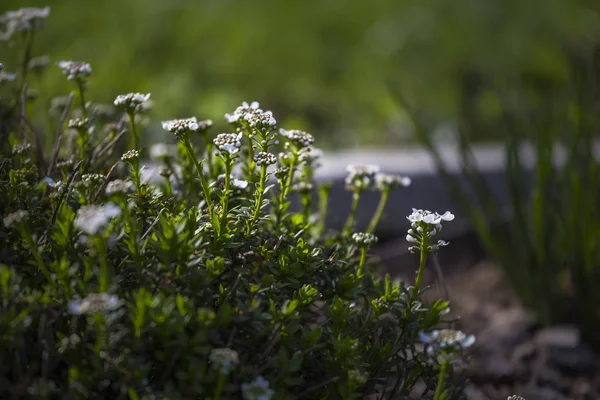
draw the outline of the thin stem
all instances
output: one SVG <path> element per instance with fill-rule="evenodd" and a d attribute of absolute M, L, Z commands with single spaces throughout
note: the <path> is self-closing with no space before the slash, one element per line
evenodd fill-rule
<path fill-rule="evenodd" d="M 448 367 L 448 361 L 444 360 L 441 366 L 441 368 L 436 387 L 435 395 L 434 396 L 434 400 L 441 400 L 444 392 L 443 389 L 445 378 L 446 371 Z"/>
<path fill-rule="evenodd" d="M 351 209 L 349 213 L 348 217 L 343 229 L 343 233 L 346 235 L 349 235 L 355 227 L 355 223 L 356 215 L 358 209 L 361 193 L 360 191 L 355 191 L 353 194 Z"/>
<path fill-rule="evenodd" d="M 286 201 L 289 189 L 292 183 L 295 170 L 298 159 L 298 154 L 292 152 L 292 156 L 290 164 L 288 175 L 282 184 L 280 193 L 279 202 L 276 218 L 276 225 L 279 226 L 283 218 L 283 214 L 287 207 L 287 203 Z"/>
<path fill-rule="evenodd" d="M 417 275 L 413 292 L 413 298 L 416 299 L 421 285 L 422 277 L 427 258 L 428 254 L 428 235 L 424 232 L 421 237 L 420 250 L 420 258 L 419 269 Z"/>
<path fill-rule="evenodd" d="M 361 255 L 359 265 L 357 272 L 357 278 L 362 278 L 364 275 L 363 270 L 365 262 L 366 264 L 367 253 L 367 249 L 364 247 L 362 247 L 361 250 Z"/>
<path fill-rule="evenodd" d="M 101 273 L 99 279 L 99 291 L 102 293 L 107 292 L 108 288 L 108 261 L 106 251 L 106 247 L 104 241 L 104 237 L 98 235 L 97 240 L 98 250 L 100 258 Z"/>
<path fill-rule="evenodd" d="M 249 135 L 248 156 L 248 168 L 247 179 L 250 183 L 252 181 L 254 170 L 255 165 L 254 156 L 254 151 L 252 141 L 252 140 Z"/>
<path fill-rule="evenodd" d="M 84 119 L 87 118 L 87 107 L 85 99 L 84 90 L 84 84 L 82 80 L 77 80 L 77 88 L 80 99 L 80 105 L 82 113 L 82 116 Z"/>
<path fill-rule="evenodd" d="M 128 115 L 131 127 L 132 132 L 133 148 L 135 150 L 139 150 L 139 138 L 136 124 L 135 123 L 135 113 L 133 112 L 128 112 Z"/>
<path fill-rule="evenodd" d="M 325 230 L 326 221 L 328 206 L 329 194 L 331 190 L 331 185 L 327 183 L 328 184 L 321 184 L 319 191 L 319 219 L 317 227 L 317 232 L 319 236 L 322 235 Z"/>
<path fill-rule="evenodd" d="M 221 373 L 219 373 L 219 377 L 218 377 L 214 395 L 212 400 L 220 400 L 225 380 L 225 375 Z"/>
<path fill-rule="evenodd" d="M 204 175 L 202 166 L 204 161 L 198 162 L 198 161 L 190 143 L 189 138 L 185 138 L 183 143 L 185 148 L 193 162 L 195 166 L 198 173 L 204 197 L 207 204 L 209 217 L 212 221 L 213 212 L 213 208 L 211 198 L 211 193 L 208 184 Z"/>
<path fill-rule="evenodd" d="M 221 227 L 218 235 L 222 235 L 225 233 L 227 226 L 227 220 L 228 208 L 229 194 L 231 182 L 231 177 L 232 161 L 231 156 L 227 155 L 225 160 L 225 184 L 224 193 L 222 199 L 222 206 Z"/>
<path fill-rule="evenodd" d="M 253 214 L 248 226 L 247 235 L 251 235 L 250 234 L 253 228 L 259 218 L 263 200 L 264 196 L 264 188 L 266 183 L 267 171 L 267 165 L 261 165 L 260 176 L 259 184 L 257 193 L 256 198 L 255 206 Z"/>
<path fill-rule="evenodd" d="M 382 216 L 389 198 L 390 190 L 384 190 L 381 194 L 380 200 L 377 207 L 375 212 L 369 224 L 366 232 L 372 234 L 375 230 Z"/>

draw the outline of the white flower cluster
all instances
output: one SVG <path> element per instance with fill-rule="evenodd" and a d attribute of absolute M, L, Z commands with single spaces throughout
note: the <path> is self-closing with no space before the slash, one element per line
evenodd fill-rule
<path fill-rule="evenodd" d="M 267 166 L 275 164 L 277 162 L 277 158 L 274 154 L 266 152 L 261 151 L 255 155 L 254 160 L 258 166 L 265 165 Z"/>
<path fill-rule="evenodd" d="M 135 186 L 133 182 L 129 180 L 116 179 L 108 183 L 106 187 L 105 191 L 107 195 L 118 194 L 126 194 L 131 193 L 135 190 Z"/>
<path fill-rule="evenodd" d="M 62 181 L 59 181 L 54 184 L 52 193 L 48 196 L 52 199 L 56 199 L 61 197 L 64 192 L 67 186 L 65 182 L 61 180 Z"/>
<path fill-rule="evenodd" d="M 89 119 L 87 118 L 75 118 L 69 120 L 68 125 L 69 128 L 78 130 L 79 131 L 85 130 L 88 128 L 89 124 Z"/>
<path fill-rule="evenodd" d="M 10 213 L 5 217 L 3 219 L 3 223 L 6 228 L 9 228 L 15 224 L 17 224 L 26 220 L 29 216 L 29 212 L 24 210 L 19 210 L 12 213 Z"/>
<path fill-rule="evenodd" d="M 125 162 L 129 162 L 135 160 L 139 158 L 139 152 L 136 150 L 130 150 L 128 151 L 122 155 L 121 160 Z"/>
<path fill-rule="evenodd" d="M 163 129 L 172 133 L 179 139 L 184 138 L 188 133 L 199 131 L 200 126 L 195 116 L 190 118 L 176 119 L 162 122 L 162 127 Z"/>
<path fill-rule="evenodd" d="M 119 95 L 115 98 L 113 105 L 118 108 L 125 111 L 134 113 L 144 111 L 147 102 L 149 101 L 151 94 L 131 93 Z"/>
<path fill-rule="evenodd" d="M 301 181 L 299 182 L 298 182 L 292 186 L 292 190 L 293 190 L 300 193 L 308 193 L 312 192 L 313 188 L 313 184 L 309 182 Z"/>
<path fill-rule="evenodd" d="M 474 335 L 467 335 L 461 331 L 450 329 L 443 329 L 439 330 L 435 330 L 429 333 L 419 332 L 419 339 L 426 344 L 426 352 L 431 358 L 428 362 L 434 362 L 435 359 L 439 362 L 449 361 L 460 367 L 464 367 L 464 363 L 461 357 L 463 351 L 474 344 L 476 340 Z"/>
<path fill-rule="evenodd" d="M 122 210 L 117 205 L 110 203 L 108 203 L 102 206 L 94 205 L 80 207 L 77 213 L 74 223 L 75 227 L 85 234 L 92 235 L 103 233 L 109 224 L 110 220 L 120 215 Z"/>
<path fill-rule="evenodd" d="M 249 184 L 249 182 L 245 180 L 237 179 L 232 176 L 230 176 L 230 182 L 233 187 L 240 189 L 246 189 Z M 225 174 L 220 174 L 215 181 L 210 184 L 210 187 L 215 187 L 217 184 L 222 185 L 225 179 Z"/>
<path fill-rule="evenodd" d="M 313 136 L 303 131 L 295 129 L 290 130 L 280 129 L 279 134 L 287 139 L 299 148 L 306 148 L 313 144 L 315 140 Z"/>
<path fill-rule="evenodd" d="M 267 133 L 276 127 L 277 122 L 271 111 L 265 111 L 261 109 L 258 102 L 253 102 L 249 104 L 247 102 L 243 102 L 241 106 L 236 109 L 232 114 L 225 114 L 225 118 L 228 122 L 233 124 L 237 123 L 244 122 L 250 127 L 258 130 L 263 133 Z"/>
<path fill-rule="evenodd" d="M 367 189 L 371 187 L 375 181 L 375 176 L 379 171 L 379 166 L 375 165 L 359 165 L 351 164 L 347 166 L 347 170 L 348 174 L 345 181 L 347 188 L 352 191 L 356 190 L 361 191 Z"/>
<path fill-rule="evenodd" d="M 70 159 L 64 160 L 56 163 L 56 167 L 60 169 L 65 168 L 71 167 L 73 164 L 73 160 L 71 157 Z"/>
<path fill-rule="evenodd" d="M 219 150 L 230 155 L 234 155 L 238 153 L 241 147 L 241 143 L 242 133 L 223 133 L 218 135 L 213 141 Z"/>
<path fill-rule="evenodd" d="M 520 396 L 514 395 L 510 396 L 508 396 L 507 400 L 526 400 L 526 399 Z"/>
<path fill-rule="evenodd" d="M 29 143 L 18 143 L 20 144 L 15 144 L 12 149 L 12 154 L 17 155 L 23 154 L 31 149 L 31 144 Z"/>
<path fill-rule="evenodd" d="M 312 147 L 308 147 L 300 154 L 299 159 L 300 163 L 312 168 L 316 168 L 320 166 L 318 162 L 323 156 L 323 151 L 317 148 Z"/>
<path fill-rule="evenodd" d="M 212 350 L 209 356 L 209 359 L 222 375 L 228 375 L 235 366 L 235 365 L 239 364 L 239 358 L 237 352 L 229 348 L 217 348 Z"/>
<path fill-rule="evenodd" d="M 242 384 L 241 387 L 244 399 L 247 400 L 269 400 L 273 397 L 274 391 L 268 387 L 270 386 L 268 381 L 263 378 L 262 376 L 258 376 L 253 382 L 247 383 Z"/>
<path fill-rule="evenodd" d="M 86 298 L 73 300 L 69 301 L 67 306 L 68 312 L 75 315 L 88 314 L 110 311 L 118 308 L 121 304 L 121 302 L 116 295 L 105 293 L 101 293 L 99 294 L 89 294 Z"/>
<path fill-rule="evenodd" d="M 378 173 L 375 177 L 375 184 L 376 188 L 380 191 L 387 191 L 395 189 L 399 187 L 408 187 L 411 183 L 411 178 L 407 177 L 396 176 L 382 173 Z"/>
<path fill-rule="evenodd" d="M 407 241 L 413 243 L 420 243 L 423 238 L 428 239 L 441 231 L 443 221 L 448 222 L 452 221 L 455 217 L 451 212 L 447 211 L 441 215 L 435 212 L 413 208 L 413 213 L 406 218 L 411 222 L 411 227 L 408 231 L 406 238 Z M 436 244 L 430 247 L 431 250 L 436 250 L 443 246 L 447 246 L 448 242 L 440 240 Z"/>
<path fill-rule="evenodd" d="M 370 233 L 357 232 L 352 235 L 352 238 L 355 243 L 362 247 L 365 247 L 370 246 L 376 243 L 377 243 L 378 239 L 376 236 Z"/>
<path fill-rule="evenodd" d="M 57 64 L 69 81 L 79 81 L 84 79 L 92 74 L 92 69 L 89 63 L 82 62 L 68 61 L 61 61 L 57 63 Z"/>
<path fill-rule="evenodd" d="M 81 181 L 85 187 L 93 187 L 100 184 L 104 183 L 105 179 L 105 176 L 101 174 L 93 173 L 89 173 L 91 174 L 86 174 L 82 175 L 81 180 Z"/>
<path fill-rule="evenodd" d="M 31 7 L 24 8 L 14 11 L 8 11 L 0 16 L 0 23 L 6 26 L 7 33 L 4 35 L 8 38 L 17 32 L 29 31 L 41 27 L 50 13 L 50 7 L 39 8 Z M 0 35 L 0 39 L 4 36 Z"/>
<path fill-rule="evenodd" d="M 12 73 L 9 73 L 5 71 L 1 71 L 0 69 L 0 83 L 5 82 L 11 82 L 16 80 L 16 74 Z"/>

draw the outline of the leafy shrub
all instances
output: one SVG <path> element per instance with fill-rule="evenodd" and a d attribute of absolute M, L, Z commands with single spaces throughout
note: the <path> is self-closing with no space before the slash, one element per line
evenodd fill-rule
<path fill-rule="evenodd" d="M 0 398 L 77 398 L 184 399 L 188 398 L 303 399 L 358 399 L 378 392 L 382 398 L 461 398 L 462 350 L 475 340 L 457 331 L 433 329 L 449 308 L 445 299 L 423 304 L 422 272 L 429 253 L 448 243 L 431 240 L 454 215 L 415 210 L 409 217 L 412 227 L 407 238 L 421 254 L 415 286 L 377 277 L 367 260 L 368 249 L 378 240 L 371 232 L 382 215 L 389 191 L 409 184 L 409 180 L 379 173 L 374 166 L 350 166 L 347 184 L 355 204 L 342 234 L 327 232 L 323 224 L 326 207 L 313 214 L 314 171 L 319 159 L 312 135 L 302 131 L 278 129 L 274 116 L 256 103 L 244 104 L 226 117 L 233 133 L 209 134 L 213 121 L 188 118 L 162 122 L 162 128 L 177 137 L 177 145 L 158 144 L 149 149 L 139 147 L 149 111 L 149 94 L 131 93 L 115 97 L 114 110 L 107 113 L 86 98 L 86 87 L 93 70 L 88 63 L 63 61 L 56 64 L 75 88 L 62 107 L 55 142 L 49 154 L 39 147 L 39 134 L 28 124 L 27 95 L 26 72 L 17 74 L 11 126 L 0 159 L 1 211 L 0 252 Z M 372 189 L 381 190 L 382 200 L 366 233 L 355 232 L 354 215 L 363 191 Z M 26 9 L 10 15 L 19 33 L 31 36 L 46 16 L 38 9 Z M 297 212 L 290 207 L 293 195 L 299 196 L 301 207 Z M 127 140 L 130 150 L 119 156 L 117 145 Z M 327 205 L 327 189 L 320 188 L 319 204 Z M 147 155 L 157 160 L 146 169 Z M 202 152 L 194 143 L 203 141 Z"/>
<path fill-rule="evenodd" d="M 477 89 L 466 103 L 460 123 L 458 148 L 460 152 L 463 183 L 452 176 L 426 129 L 413 112 L 422 142 L 431 150 L 457 199 L 477 230 L 482 241 L 492 255 L 502 266 L 512 286 L 525 304 L 535 310 L 543 323 L 579 322 L 586 341 L 600 350 L 600 341 L 597 333 L 600 328 L 599 292 L 600 274 L 600 211 L 598 200 L 600 184 L 597 155 L 598 135 L 600 126 L 599 41 L 597 37 L 585 42 L 570 46 L 565 50 L 569 79 L 545 79 L 537 75 L 517 74 L 506 77 L 481 77 Z M 474 162 L 470 138 L 481 130 L 494 131 L 502 140 L 505 156 L 505 183 L 509 195 L 505 203 L 497 198 Z M 477 100 L 485 97 L 496 105 L 496 113 L 488 114 L 476 106 Z M 507 210 L 511 220 L 507 225 L 504 220 Z"/>

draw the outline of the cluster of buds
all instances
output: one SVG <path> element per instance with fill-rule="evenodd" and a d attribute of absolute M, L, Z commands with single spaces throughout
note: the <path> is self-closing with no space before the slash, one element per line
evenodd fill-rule
<path fill-rule="evenodd" d="M 66 189 L 67 185 L 64 181 L 59 181 L 54 184 L 55 185 L 49 185 L 54 188 L 53 189 L 52 193 L 48 196 L 52 199 L 57 199 L 61 197 L 64 193 Z"/>
<path fill-rule="evenodd" d="M 347 170 L 348 174 L 345 181 L 347 190 L 361 192 L 367 189 L 371 188 L 375 181 L 375 176 L 379 171 L 379 166 L 375 165 L 359 165 L 351 164 L 347 166 Z"/>
<path fill-rule="evenodd" d="M 105 182 L 105 176 L 101 174 L 93 173 L 89 173 L 91 174 L 86 174 L 82 175 L 81 180 L 83 186 L 88 187 L 94 187 L 101 184 Z"/>
<path fill-rule="evenodd" d="M 12 213 L 10 213 L 5 217 L 3 219 L 3 223 L 6 228 L 9 228 L 15 224 L 18 224 L 28 219 L 29 217 L 29 212 L 24 210 L 19 210 Z"/>
<path fill-rule="evenodd" d="M 290 130 L 280 129 L 279 134 L 285 138 L 290 142 L 286 142 L 285 147 L 288 148 L 290 143 L 294 145 L 296 149 L 300 149 L 307 148 L 314 143 L 315 139 L 312 135 L 303 131 L 295 129 Z"/>
<path fill-rule="evenodd" d="M 239 364 L 239 358 L 237 352 L 229 348 L 217 348 L 212 350 L 209 356 L 209 359 L 221 375 L 228 375 L 237 364 Z"/>
<path fill-rule="evenodd" d="M 41 29 L 50 13 L 50 7 L 40 8 L 28 7 L 13 11 L 8 11 L 0 16 L 0 24 L 6 26 L 6 32 L 3 34 L 0 33 L 0 40 L 8 40 L 16 33 Z"/>
<path fill-rule="evenodd" d="M 130 163 L 138 159 L 139 159 L 139 152 L 136 150 L 130 150 L 128 151 L 122 155 L 121 159 L 122 161 Z"/>
<path fill-rule="evenodd" d="M 85 234 L 90 235 L 100 234 L 104 232 L 111 220 L 121 214 L 121 209 L 117 206 L 111 203 L 108 203 L 102 206 L 94 205 L 81 207 L 77 212 L 77 214 L 73 223 L 76 228 Z"/>
<path fill-rule="evenodd" d="M 146 110 L 148 106 L 148 102 L 150 98 L 151 94 L 131 93 L 122 95 L 118 95 L 115 99 L 113 103 L 115 107 L 128 113 L 137 113 L 142 112 Z"/>
<path fill-rule="evenodd" d="M 357 232 L 352 235 L 352 239 L 359 247 L 364 248 L 372 246 L 372 245 L 377 243 L 378 239 L 376 236 L 370 233 Z"/>
<path fill-rule="evenodd" d="M 56 167 L 60 169 L 66 169 L 73 166 L 73 160 L 71 157 L 70 159 L 64 160 L 56 163 Z"/>
<path fill-rule="evenodd" d="M 233 114 L 225 114 L 225 118 L 228 122 L 233 124 L 237 123 L 241 120 L 245 120 L 246 115 L 251 115 L 260 113 L 264 112 L 258 107 L 260 107 L 259 103 L 255 101 L 251 103 L 243 102 L 241 106 L 237 107 Z"/>
<path fill-rule="evenodd" d="M 513 396 L 508 396 L 507 400 L 526 400 L 526 399 L 520 396 L 516 395 L 511 395 Z"/>
<path fill-rule="evenodd" d="M 406 237 L 406 240 L 411 243 L 416 243 L 416 245 L 409 248 L 410 251 L 419 250 L 425 250 L 427 251 L 436 250 L 443 246 L 447 246 L 448 242 L 440 240 L 434 245 L 428 245 L 427 241 L 442 230 L 442 222 L 451 222 L 455 217 L 451 212 L 447 211 L 442 215 L 427 210 L 413 209 L 413 213 L 406 218 L 411 222 L 411 226 Z M 424 243 L 427 247 L 427 249 L 422 249 L 421 247 Z"/>
<path fill-rule="evenodd" d="M 317 148 L 312 147 L 308 147 L 299 155 L 299 162 L 310 168 L 315 169 L 320 167 L 319 161 L 323 156 L 323 151 Z"/>
<path fill-rule="evenodd" d="M 475 335 L 467 335 L 461 331 L 449 329 L 442 329 L 440 330 L 434 330 L 429 333 L 419 332 L 419 339 L 426 344 L 426 353 L 434 360 L 438 360 L 439 362 L 450 361 L 461 365 L 462 361 L 460 357 L 463 351 L 475 343 Z"/>
<path fill-rule="evenodd" d="M 255 155 L 254 160 L 258 166 L 266 165 L 267 166 L 275 164 L 277 162 L 277 158 L 274 154 L 266 152 L 261 151 Z"/>
<path fill-rule="evenodd" d="M 69 128 L 77 130 L 79 132 L 84 132 L 88 129 L 89 125 L 89 119 L 87 118 L 75 118 L 69 120 L 68 125 Z"/>
<path fill-rule="evenodd" d="M 176 119 L 162 122 L 162 127 L 163 129 L 172 133 L 180 140 L 187 138 L 190 133 L 198 131 L 200 126 L 195 116 L 190 118 Z"/>
<path fill-rule="evenodd" d="M 15 144 L 12 149 L 12 154 L 15 155 L 20 155 L 30 150 L 31 148 L 31 144 L 29 143 L 18 143 L 20 144 Z"/>
<path fill-rule="evenodd" d="M 78 299 L 69 301 L 67 306 L 68 312 L 75 315 L 90 314 L 111 311 L 117 308 L 121 305 L 121 300 L 115 295 L 104 293 L 92 294 L 83 299 Z"/>
<path fill-rule="evenodd" d="M 92 69 L 89 63 L 82 62 L 68 61 L 61 61 L 57 63 L 57 64 L 69 81 L 77 81 L 82 82 L 88 77 L 92 74 Z"/>
<path fill-rule="evenodd" d="M 289 173 L 289 167 L 279 167 L 281 168 L 277 168 L 274 172 L 275 177 L 281 181 L 284 181 L 287 177 Z"/>
<path fill-rule="evenodd" d="M 411 182 L 410 178 L 381 173 L 377 173 L 375 176 L 375 187 L 381 192 L 390 191 L 400 187 L 406 187 L 410 186 Z"/>
<path fill-rule="evenodd" d="M 307 194 L 312 192 L 313 188 L 313 184 L 309 182 L 301 181 L 293 185 L 292 188 L 293 191 L 303 194 Z"/>
<path fill-rule="evenodd" d="M 131 193 L 135 190 L 135 186 L 133 182 L 129 180 L 116 179 L 108 183 L 106 187 L 105 191 L 107 195 L 120 194 L 126 194 Z"/>
<path fill-rule="evenodd" d="M 253 102 L 249 104 L 247 102 L 243 102 L 232 114 L 225 114 L 225 119 L 230 123 L 236 125 L 236 129 L 240 130 L 244 124 L 245 125 L 257 132 L 264 138 L 266 133 L 267 134 L 275 129 L 277 122 L 271 111 L 265 111 L 261 109 L 258 102 Z"/>
<path fill-rule="evenodd" d="M 241 385 L 242 392 L 245 400 L 269 400 L 274 396 L 274 391 L 268 387 L 270 386 L 268 381 L 263 378 L 262 376 L 258 376 L 254 381 L 249 383 L 245 383 Z"/>
<path fill-rule="evenodd" d="M 242 133 L 223 133 L 218 135 L 213 141 L 215 145 L 222 153 L 230 155 L 234 155 L 239 152 L 241 147 L 241 143 Z"/>

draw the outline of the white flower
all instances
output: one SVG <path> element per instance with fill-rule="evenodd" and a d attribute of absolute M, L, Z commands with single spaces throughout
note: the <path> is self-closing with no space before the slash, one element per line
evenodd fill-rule
<path fill-rule="evenodd" d="M 470 347 L 475 343 L 475 335 L 467 335 L 461 331 L 449 329 L 443 329 L 439 330 L 435 330 L 428 334 L 419 331 L 419 337 L 422 342 L 433 346 L 439 349 L 450 349 L 458 347 L 458 348 L 463 349 Z"/>
<path fill-rule="evenodd" d="M 94 205 L 80 207 L 74 221 L 74 226 L 85 234 L 92 235 L 99 233 L 103 233 L 112 218 L 116 217 L 121 214 L 121 209 L 117 206 L 111 203 L 108 203 L 102 206 Z"/>
<path fill-rule="evenodd" d="M 31 148 L 31 143 L 18 143 L 13 146 L 12 151 L 13 154 L 16 155 L 22 154 L 30 150 Z"/>
<path fill-rule="evenodd" d="M 245 119 L 246 115 L 260 113 L 264 112 L 259 108 L 259 103 L 255 101 L 250 104 L 243 102 L 241 106 L 236 109 L 232 114 L 225 114 L 226 120 L 230 123 L 236 123 L 241 119 Z"/>
<path fill-rule="evenodd" d="M 86 298 L 73 300 L 69 301 L 67 306 L 68 312 L 75 315 L 88 314 L 110 311 L 119 307 L 121 303 L 116 295 L 105 293 L 98 294 L 89 294 Z"/>
<path fill-rule="evenodd" d="M 11 82 L 16 80 L 16 74 L 12 73 L 9 73 L 4 71 L 0 71 L 0 83 L 5 82 Z"/>
<path fill-rule="evenodd" d="M 114 103 L 115 107 L 116 107 L 127 112 L 134 112 L 132 113 L 143 111 L 147 102 L 149 101 L 151 94 L 131 93 L 119 95 L 115 98 Z"/>
<path fill-rule="evenodd" d="M 262 112 L 260 109 L 260 112 L 256 111 L 254 112 L 250 112 L 246 113 L 243 117 L 250 127 L 258 128 L 262 130 L 270 128 L 276 126 L 276 120 L 273 116 L 271 111 Z"/>
<path fill-rule="evenodd" d="M 418 241 L 417 239 L 410 234 L 409 233 L 406 237 L 406 239 L 408 242 L 417 243 Z"/>
<path fill-rule="evenodd" d="M 269 382 L 265 380 L 262 376 L 258 376 L 253 382 L 249 383 L 245 383 L 241 385 L 242 392 L 245 400 L 270 400 L 274 394 L 273 390 L 269 388 Z"/>
<path fill-rule="evenodd" d="M 291 142 L 300 148 L 304 148 L 308 147 L 313 144 L 315 140 L 313 136 L 303 131 L 295 129 L 289 130 L 284 129 L 280 129 L 279 134 L 285 137 Z"/>
<path fill-rule="evenodd" d="M 300 154 L 299 159 L 300 163 L 304 164 L 309 167 L 316 168 L 321 165 L 317 163 L 323 156 L 323 151 L 317 148 L 309 146 Z"/>
<path fill-rule="evenodd" d="M 374 244 L 377 243 L 378 239 L 374 234 L 368 233 L 357 232 L 352 235 L 352 238 L 354 242 L 360 246 L 369 246 Z"/>
<path fill-rule="evenodd" d="M 447 211 L 442 215 L 440 216 L 442 220 L 450 222 L 449 221 L 455 220 L 454 219 L 455 217 L 451 212 Z"/>
<path fill-rule="evenodd" d="M 401 186 L 406 187 L 410 186 L 412 180 L 408 177 L 403 177 L 386 174 L 380 173 L 375 174 L 375 183 L 378 190 L 381 191 L 392 190 Z"/>
<path fill-rule="evenodd" d="M 22 8 L 15 11 L 8 11 L 0 16 L 0 23 L 6 26 L 6 32 L 3 38 L 10 38 L 14 33 L 37 29 L 42 26 L 45 20 L 49 15 L 50 11 L 50 7 L 36 8 L 32 7 Z M 2 39 L 3 35 L 0 35 L 0 39 Z"/>
<path fill-rule="evenodd" d="M 373 165 L 350 164 L 347 167 L 348 174 L 345 181 L 346 185 L 349 190 L 362 190 L 370 188 L 374 184 L 375 180 L 375 176 L 379 171 L 379 166 Z"/>
<path fill-rule="evenodd" d="M 229 348 L 218 348 L 212 350 L 209 356 L 209 360 L 214 364 L 221 374 L 226 375 L 230 373 L 232 369 L 235 365 L 239 364 L 239 358 L 237 352 Z"/>
<path fill-rule="evenodd" d="M 236 179 L 232 179 L 231 184 L 235 187 L 239 189 L 244 189 L 248 186 L 249 182 L 245 180 Z"/>
<path fill-rule="evenodd" d="M 13 224 L 17 224 L 22 222 L 29 218 L 29 212 L 24 210 L 19 210 L 9 214 L 5 217 L 3 219 L 3 223 L 6 228 L 10 228 Z"/>
<path fill-rule="evenodd" d="M 514 395 L 510 396 L 508 396 L 507 400 L 526 400 L 526 399 L 520 396 Z"/>
<path fill-rule="evenodd" d="M 223 152 L 228 154 L 233 155 L 237 154 L 240 150 L 241 144 L 242 133 L 223 133 L 218 135 L 213 141 L 217 148 Z"/>
<path fill-rule="evenodd" d="M 310 193 L 313 189 L 313 184 L 309 182 L 300 181 L 293 185 L 292 188 L 293 190 L 298 192 L 301 193 Z"/>
<path fill-rule="evenodd" d="M 257 166 L 265 165 L 267 166 L 275 164 L 277 161 L 277 157 L 273 154 L 266 152 L 260 151 L 262 152 L 257 153 L 254 158 L 255 161 Z"/>
<path fill-rule="evenodd" d="M 89 63 L 72 61 L 61 61 L 57 63 L 57 64 L 67 78 L 68 80 L 75 81 L 82 80 L 87 77 L 91 75 L 92 69 Z"/>
<path fill-rule="evenodd" d="M 135 186 L 133 182 L 129 180 L 116 179 L 108 183 L 105 190 L 107 195 L 116 194 L 125 194 L 133 192 L 135 190 Z"/>
<path fill-rule="evenodd" d="M 199 125 L 196 117 L 189 117 L 191 118 L 177 119 L 162 122 L 163 129 L 175 134 L 176 137 L 182 139 L 187 133 L 195 132 L 199 129 Z"/>
<path fill-rule="evenodd" d="M 92 173 L 90 174 L 86 174 L 82 175 L 81 179 L 84 186 L 87 187 L 93 187 L 98 185 L 104 183 L 105 179 L 106 179 L 104 175 L 100 174 Z"/>
<path fill-rule="evenodd" d="M 121 160 L 127 162 L 129 162 L 135 160 L 139 158 L 139 152 L 136 150 L 130 150 L 128 151 L 122 155 Z"/>

